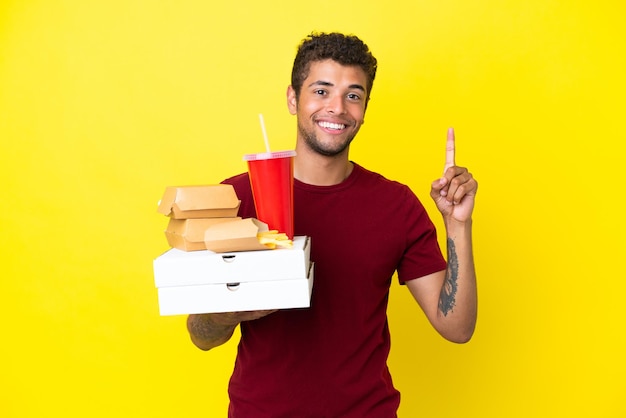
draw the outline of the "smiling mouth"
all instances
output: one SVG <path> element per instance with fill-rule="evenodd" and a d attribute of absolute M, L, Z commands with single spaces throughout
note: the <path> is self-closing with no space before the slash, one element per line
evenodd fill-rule
<path fill-rule="evenodd" d="M 342 130 L 346 128 L 346 125 L 344 124 L 328 122 L 324 121 L 320 121 L 319 123 L 318 121 L 318 125 L 323 128 L 333 130 Z"/>

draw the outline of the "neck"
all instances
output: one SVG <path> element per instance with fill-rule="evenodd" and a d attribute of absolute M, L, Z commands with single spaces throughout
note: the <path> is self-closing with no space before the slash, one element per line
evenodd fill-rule
<path fill-rule="evenodd" d="M 344 181 L 351 173 L 353 169 L 353 165 L 348 158 L 348 150 L 340 155 L 331 157 L 325 156 L 315 153 L 308 149 L 299 149 L 296 147 L 297 154 L 294 163 L 294 177 L 300 181 L 308 184 L 320 186 L 329 186 L 338 184 Z"/>

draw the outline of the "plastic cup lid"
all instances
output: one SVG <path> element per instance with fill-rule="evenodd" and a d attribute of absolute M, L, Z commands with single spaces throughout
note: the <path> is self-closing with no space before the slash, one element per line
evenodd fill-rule
<path fill-rule="evenodd" d="M 281 158 L 294 157 L 297 153 L 293 150 L 289 150 L 287 151 L 265 152 L 266 153 L 248 154 L 244 155 L 243 159 L 246 161 L 264 160 Z"/>

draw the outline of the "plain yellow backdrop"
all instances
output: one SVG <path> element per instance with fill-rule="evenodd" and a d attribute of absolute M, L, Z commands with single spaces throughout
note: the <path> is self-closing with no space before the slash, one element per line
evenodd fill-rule
<path fill-rule="evenodd" d="M 346 1 L 336 3 L 161 1 L 66 1 L 4 0 L 0 5 L 0 166 L 2 193 L 0 324 L 0 416 L 224 417 L 228 403 L 226 389 L 238 339 L 205 354 L 188 342 L 183 316 L 159 317 L 151 260 L 168 248 L 163 233 L 167 219 L 156 213 L 156 205 L 167 185 L 214 183 L 246 169 L 241 155 L 264 150 L 257 113 L 263 113 L 273 149 L 293 149 L 296 122 L 287 112 L 285 94 L 296 46 L 311 30 L 338 30 L 359 35 L 379 58 L 379 71 L 364 127 L 353 145 L 351 159 L 413 187 L 440 228 L 442 224 L 428 197 L 429 183 L 441 174 L 447 126 L 457 128 L 457 164 L 469 167 L 481 184 L 474 219 L 480 306 L 476 337 L 466 346 L 445 342 L 432 330 L 404 287 L 392 286 L 389 314 L 393 341 L 389 364 L 402 397 L 400 417 L 626 417 L 625 385 L 624 240 L 624 117 L 626 34 L 623 1 L 534 0 Z"/>

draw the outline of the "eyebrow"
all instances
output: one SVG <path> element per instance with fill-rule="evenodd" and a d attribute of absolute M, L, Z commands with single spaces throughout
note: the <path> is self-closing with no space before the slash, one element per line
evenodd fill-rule
<path fill-rule="evenodd" d="M 321 80 L 317 80 L 309 84 L 308 87 L 317 86 L 327 86 L 331 87 L 335 85 L 334 84 L 330 82 Z M 362 85 L 358 84 L 353 84 L 347 87 L 350 89 L 357 89 L 362 91 L 365 92 L 365 88 Z"/>

